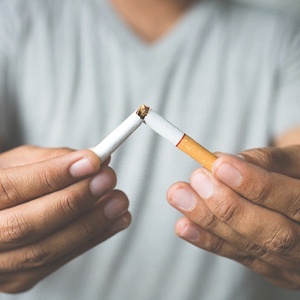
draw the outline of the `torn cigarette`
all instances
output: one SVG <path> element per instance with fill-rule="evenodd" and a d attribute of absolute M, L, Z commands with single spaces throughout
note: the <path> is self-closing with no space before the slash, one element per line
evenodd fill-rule
<path fill-rule="evenodd" d="M 105 138 L 98 145 L 91 149 L 91 150 L 95 152 L 99 158 L 102 163 L 123 143 L 143 122 L 143 120 L 137 115 L 135 111 L 116 128 Z"/>
<path fill-rule="evenodd" d="M 144 105 L 138 109 L 136 113 L 143 121 L 143 122 L 160 135 L 169 141 L 182 151 L 184 152 L 202 165 L 207 169 L 211 171 L 212 169 L 212 165 L 217 158 L 214 154 L 209 151 L 194 140 L 165 119 L 149 107 Z"/>

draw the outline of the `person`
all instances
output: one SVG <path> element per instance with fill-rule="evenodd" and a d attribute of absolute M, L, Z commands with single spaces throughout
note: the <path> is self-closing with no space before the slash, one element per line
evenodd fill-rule
<path fill-rule="evenodd" d="M 2 152 L 0 159 L 0 197 L 1 201 L 0 236 L 0 299 L 208 299 L 299 299 L 299 294 L 299 251 L 300 109 L 300 38 L 299 23 L 278 13 L 224 0 L 199 1 L 75 0 L 2 0 L 0 4 L 0 141 Z M 112 155 L 111 161 L 101 162 L 92 151 L 70 149 L 88 149 L 100 141 L 133 111 L 141 105 L 142 100 L 212 151 L 221 151 L 213 167 L 212 174 L 198 167 L 196 163 L 143 126 Z M 191 243 L 184 242 L 172 233 L 176 221 L 176 234 Z M 225 153 L 237 153 L 250 148 L 237 157 Z M 166 191 L 168 201 L 175 210 L 164 200 Z M 268 145 L 274 147 L 256 149 Z"/>

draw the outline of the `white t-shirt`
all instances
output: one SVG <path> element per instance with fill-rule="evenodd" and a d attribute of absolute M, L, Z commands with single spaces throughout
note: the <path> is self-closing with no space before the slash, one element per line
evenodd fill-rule
<path fill-rule="evenodd" d="M 0 139 L 4 140 L 3 149 L 24 143 L 37 144 L 43 146 L 83 148 L 94 146 L 140 105 L 146 103 L 210 150 L 235 153 L 244 149 L 268 145 L 273 137 L 300 123 L 300 28 L 298 23 L 270 11 L 257 9 L 227 1 L 201 1 L 183 17 L 167 35 L 153 44 L 148 44 L 135 35 L 124 23 L 106 0 L 1 0 L 0 5 Z M 180 214 L 166 203 L 165 196 L 166 190 L 174 182 L 187 179 L 198 164 L 143 125 L 112 157 L 112 164 L 118 174 L 118 188 L 123 189 L 129 197 L 133 221 L 130 228 L 78 258 L 45 279 L 30 291 L 17 295 L 0 294 L 0 299 L 45 300 L 85 299 L 126 300 L 132 299 L 151 300 L 220 300 L 299 299 L 299 293 L 277 288 L 236 262 L 203 251 L 181 240 L 174 235 L 174 225 Z"/>

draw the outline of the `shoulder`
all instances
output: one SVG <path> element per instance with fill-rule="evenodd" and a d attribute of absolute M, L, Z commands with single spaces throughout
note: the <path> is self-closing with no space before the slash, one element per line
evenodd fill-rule
<path fill-rule="evenodd" d="M 239 25 L 242 28 L 247 28 L 252 30 L 256 30 L 257 35 L 260 32 L 266 33 L 271 31 L 280 34 L 281 31 L 286 30 L 292 31 L 299 27 L 299 20 L 297 16 L 289 13 L 280 11 L 276 9 L 269 8 L 257 5 L 229 0 L 216 0 L 219 4 L 220 9 L 223 11 L 223 15 L 226 17 L 237 26 Z"/>
<path fill-rule="evenodd" d="M 243 44 L 248 46 L 252 49 L 255 48 L 261 51 L 273 52 L 273 54 L 281 55 L 290 50 L 291 45 L 296 43 L 300 48 L 300 18 L 297 16 L 290 13 L 280 11 L 276 9 L 267 8 L 257 5 L 233 1 L 234 0 L 215 0 L 218 5 L 219 14 L 224 26 L 227 30 L 226 34 L 232 42 L 242 41 Z"/>
<path fill-rule="evenodd" d="M 1 0 L 0 3 L 1 13 L 2 11 L 6 12 L 10 11 L 20 15 L 25 14 L 36 14 L 42 12 L 50 12 L 56 9 L 62 8 L 69 4 L 70 5 L 74 4 L 75 6 L 77 2 L 81 2 L 77 0 L 70 1 L 72 0 Z"/>
<path fill-rule="evenodd" d="M 262 5 L 257 4 L 253 4 L 246 2 L 238 2 L 234 0 L 216 0 L 222 8 L 231 14 L 231 16 L 235 17 L 239 19 L 244 19 L 245 21 L 254 20 L 261 22 L 266 22 L 275 21 L 281 19 L 286 13 L 282 12 L 277 9 L 269 7 L 265 7 Z"/>
<path fill-rule="evenodd" d="M 11 52 L 16 36 L 20 30 L 21 21 L 22 17 L 21 11 L 19 9 L 19 2 L 12 0 L 10 1 L 6 0 L 2 0 L 0 3 L 0 55 L 7 51 L 7 53 Z"/>
<path fill-rule="evenodd" d="M 47 17 L 58 17 L 70 10 L 76 8 L 84 2 L 79 0 L 0 0 L 0 17 L 1 23 L 5 22 L 14 23 L 20 23 L 25 21 L 23 20 L 29 20 L 33 22 L 35 20 Z"/>
<path fill-rule="evenodd" d="M 19 38 L 23 38 L 30 34 L 30 30 L 34 27 L 36 28 L 42 24 L 44 24 L 50 28 L 55 19 L 63 19 L 65 14 L 73 7 L 78 8 L 78 4 L 82 2 L 78 0 L 0 0 L 0 53 L 4 51 L 10 52 L 17 43 Z"/>

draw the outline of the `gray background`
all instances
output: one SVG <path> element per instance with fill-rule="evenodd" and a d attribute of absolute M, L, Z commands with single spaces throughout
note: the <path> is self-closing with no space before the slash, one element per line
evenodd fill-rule
<path fill-rule="evenodd" d="M 292 12 L 300 15 L 300 0 L 236 0 L 234 1 L 243 2 L 247 2 L 256 4 L 261 5 L 275 7 L 279 9 L 280 9 Z"/>

